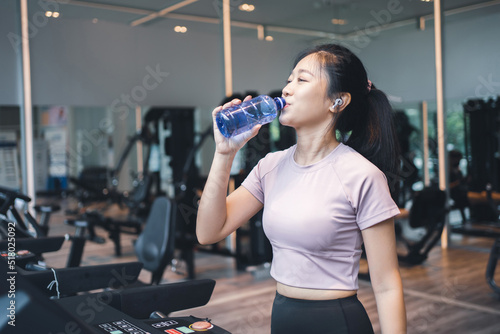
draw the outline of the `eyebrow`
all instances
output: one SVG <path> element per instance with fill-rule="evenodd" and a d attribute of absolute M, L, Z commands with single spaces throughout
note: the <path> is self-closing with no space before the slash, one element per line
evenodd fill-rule
<path fill-rule="evenodd" d="M 300 69 L 296 72 L 298 72 L 298 74 L 304 73 L 308 74 L 312 76 L 314 76 L 314 74 L 308 70 L 304 69 Z M 294 73 L 289 74 L 291 75 Z"/>
<path fill-rule="evenodd" d="M 300 69 L 299 68 L 298 73 L 306 73 L 311 75 L 313 76 L 315 75 L 311 72 L 305 69 Z"/>

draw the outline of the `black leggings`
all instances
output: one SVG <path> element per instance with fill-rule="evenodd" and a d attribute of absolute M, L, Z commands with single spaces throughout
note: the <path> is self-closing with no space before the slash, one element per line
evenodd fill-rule
<path fill-rule="evenodd" d="M 277 293 L 273 304 L 271 324 L 271 334 L 288 334 L 307 333 L 330 334 L 358 334 L 373 333 L 371 322 L 363 306 L 358 299 L 356 295 L 345 298 L 330 300 L 305 300 L 290 298 Z"/>

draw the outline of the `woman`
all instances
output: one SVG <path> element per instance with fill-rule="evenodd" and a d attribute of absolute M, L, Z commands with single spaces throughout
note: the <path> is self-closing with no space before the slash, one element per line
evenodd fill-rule
<path fill-rule="evenodd" d="M 298 56 L 293 70 L 282 93 L 287 104 L 279 117 L 280 124 L 295 128 L 297 135 L 297 144 L 286 150 L 269 154 L 259 162 L 239 188 L 226 197 L 227 188 L 232 161 L 237 151 L 259 131 L 258 125 L 250 132 L 231 139 L 224 138 L 214 125 L 216 148 L 212 167 L 199 206 L 197 222 L 197 234 L 200 244 L 210 244 L 220 241 L 250 219 L 256 213 L 264 207 L 263 222 L 265 232 L 273 247 L 273 259 L 271 274 L 277 282 L 277 291 L 272 313 L 271 330 L 273 334 L 309 332 L 336 333 L 373 333 L 372 326 L 364 308 L 356 297 L 358 286 L 357 278 L 363 241 L 366 252 L 382 333 L 406 333 L 406 320 L 402 286 L 396 255 L 393 217 L 400 212 L 391 197 L 385 174 L 391 176 L 397 173 L 397 152 L 391 120 L 391 109 L 386 96 L 372 85 L 360 60 L 346 48 L 336 45 L 322 45 L 306 51 Z M 239 99 L 214 109 L 213 116 L 222 109 L 240 103 Z"/>

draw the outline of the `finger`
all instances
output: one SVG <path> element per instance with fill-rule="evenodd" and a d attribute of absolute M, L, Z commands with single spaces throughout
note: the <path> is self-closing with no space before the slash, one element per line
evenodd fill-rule
<path fill-rule="evenodd" d="M 225 103 L 222 107 L 222 109 L 226 109 L 231 107 L 232 105 L 233 107 L 233 102 L 232 101 Z"/>
<path fill-rule="evenodd" d="M 220 111 L 221 111 L 223 107 L 221 106 L 216 107 L 214 110 L 213 108 L 212 115 L 214 116 Z"/>
<path fill-rule="evenodd" d="M 247 95 L 243 101 L 247 101 L 253 98 L 252 97 L 251 95 Z"/>
<path fill-rule="evenodd" d="M 255 126 L 249 131 L 241 133 L 233 137 L 231 137 L 231 139 L 238 143 L 242 143 L 240 144 L 243 145 L 251 139 L 257 135 L 262 125 L 259 124 Z"/>
<path fill-rule="evenodd" d="M 234 99 L 229 102 L 228 102 L 223 105 L 223 109 L 226 109 L 231 107 L 235 105 L 237 105 L 241 103 L 241 100 L 239 99 Z"/>
<path fill-rule="evenodd" d="M 258 133 L 260 129 L 262 126 L 263 125 L 259 124 L 255 126 L 251 129 L 249 138 L 251 138 L 255 137 Z"/>

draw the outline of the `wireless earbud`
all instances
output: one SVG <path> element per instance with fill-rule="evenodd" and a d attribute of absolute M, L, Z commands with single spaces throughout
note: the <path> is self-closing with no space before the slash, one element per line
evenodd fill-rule
<path fill-rule="evenodd" d="M 333 110 L 336 106 L 338 106 L 342 105 L 343 102 L 342 99 L 338 98 L 335 101 L 334 105 L 330 108 Z"/>

